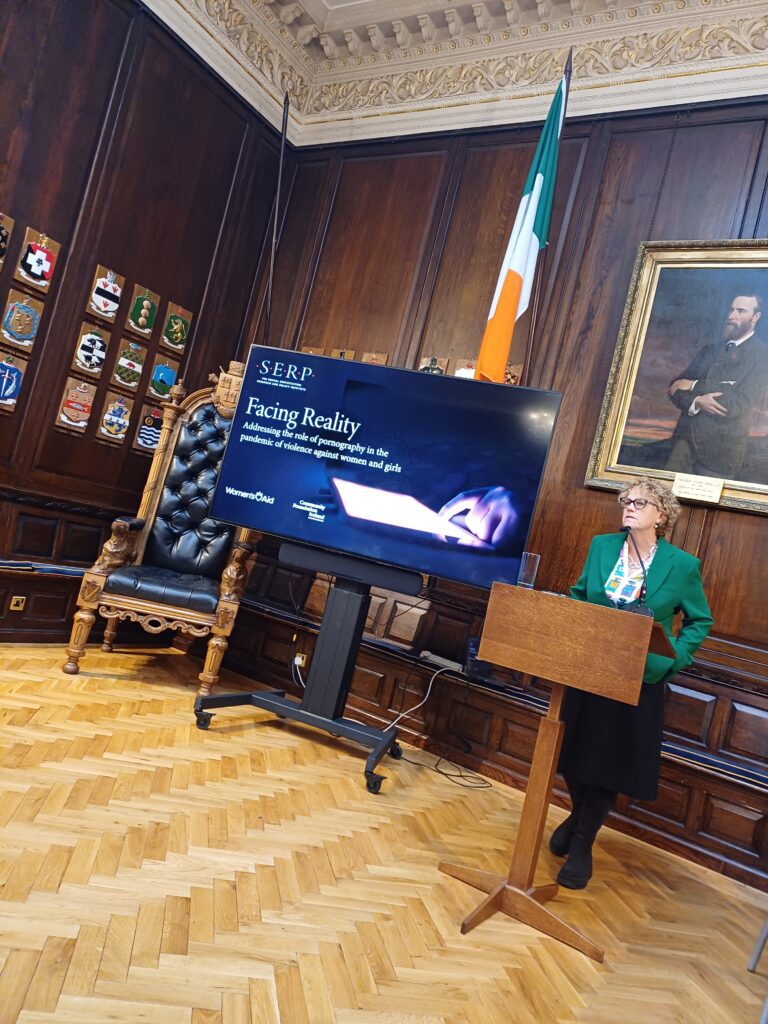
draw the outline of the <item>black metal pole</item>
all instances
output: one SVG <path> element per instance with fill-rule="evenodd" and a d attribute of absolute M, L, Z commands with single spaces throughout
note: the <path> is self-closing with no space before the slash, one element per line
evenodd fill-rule
<path fill-rule="evenodd" d="M 288 117 L 290 102 L 287 91 L 284 96 L 279 163 L 273 220 L 269 272 L 268 277 L 263 338 L 265 344 L 269 344 L 270 325 L 274 271 L 276 251 L 281 190 Z"/>
<path fill-rule="evenodd" d="M 531 365 L 533 353 L 534 335 L 537 325 L 541 296 L 542 284 L 545 274 L 549 246 L 548 242 L 537 264 L 530 323 L 526 343 L 524 362 L 519 382 L 520 386 L 528 386 L 532 369 Z"/>

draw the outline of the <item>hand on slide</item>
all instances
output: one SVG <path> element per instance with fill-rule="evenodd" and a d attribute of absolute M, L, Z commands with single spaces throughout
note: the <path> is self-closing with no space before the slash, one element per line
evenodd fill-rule
<path fill-rule="evenodd" d="M 490 546 L 496 549 L 502 548 L 510 544 L 514 536 L 519 517 L 513 504 L 511 492 L 500 486 L 485 488 L 478 488 L 462 492 L 450 500 L 441 509 L 438 515 L 460 525 L 471 535 L 465 539 L 461 539 L 458 543 L 473 546 Z"/>

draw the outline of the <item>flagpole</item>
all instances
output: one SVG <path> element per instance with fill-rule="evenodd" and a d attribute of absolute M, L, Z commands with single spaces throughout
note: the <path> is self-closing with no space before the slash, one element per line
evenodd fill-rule
<path fill-rule="evenodd" d="M 284 96 L 282 119 L 280 151 L 275 201 L 273 220 L 269 270 L 267 287 L 263 339 L 265 344 L 269 344 L 270 325 L 274 274 L 278 227 L 279 210 L 287 128 L 290 101 L 287 91 Z"/>
<path fill-rule="evenodd" d="M 537 326 L 543 280 L 545 276 L 549 250 L 549 242 L 547 242 L 539 264 L 536 269 L 536 275 L 534 295 L 532 304 L 530 325 L 526 342 L 526 349 L 522 371 L 520 377 L 520 386 L 528 386 L 532 369 L 531 365 L 535 332 Z M 567 83 L 564 101 L 563 122 L 567 113 L 567 106 L 569 95 L 572 70 L 573 47 L 571 46 L 564 70 L 564 74 Z"/>
<path fill-rule="evenodd" d="M 521 386 L 528 386 L 531 374 L 531 364 L 535 332 L 537 324 L 543 280 L 545 276 L 550 243 L 547 243 L 537 266 L 533 300 L 531 307 L 531 318 L 526 343 L 526 348 L 522 370 L 519 382 Z"/>

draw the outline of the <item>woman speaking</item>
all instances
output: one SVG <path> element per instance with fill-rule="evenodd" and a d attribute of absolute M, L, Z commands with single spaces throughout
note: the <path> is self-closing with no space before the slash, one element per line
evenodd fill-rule
<path fill-rule="evenodd" d="M 677 654 L 674 658 L 648 653 L 639 703 L 636 707 L 590 693 L 569 688 L 564 705 L 565 734 L 558 766 L 572 799 L 572 813 L 551 835 L 550 850 L 558 856 L 569 855 L 556 878 L 560 885 L 574 889 L 584 888 L 592 875 L 592 845 L 619 792 L 644 802 L 657 799 L 663 723 L 664 682 L 692 662 L 695 653 L 707 635 L 713 622 L 701 580 L 699 559 L 664 540 L 680 513 L 679 503 L 670 490 L 648 477 L 635 479 L 619 496 L 623 517 L 622 533 L 594 536 L 581 576 L 569 592 L 574 599 L 617 608 L 646 606 L 663 626 Z M 682 611 L 682 627 L 677 637 L 672 634 L 673 617 Z"/>

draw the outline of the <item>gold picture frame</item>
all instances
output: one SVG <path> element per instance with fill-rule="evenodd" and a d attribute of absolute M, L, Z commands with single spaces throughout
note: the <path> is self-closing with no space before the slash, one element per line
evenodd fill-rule
<path fill-rule="evenodd" d="M 768 343 L 768 240 L 645 242 L 639 248 L 585 480 L 586 486 L 617 491 L 635 476 L 647 475 L 670 484 L 678 473 L 724 480 L 718 505 L 768 514 Z M 712 405 L 711 396 L 717 394 L 720 410 Z M 766 308 L 760 311 L 758 299 L 763 298 Z"/>

